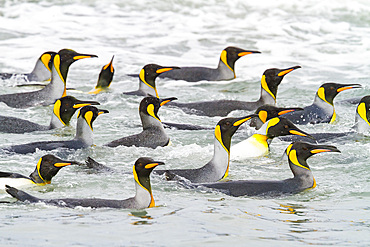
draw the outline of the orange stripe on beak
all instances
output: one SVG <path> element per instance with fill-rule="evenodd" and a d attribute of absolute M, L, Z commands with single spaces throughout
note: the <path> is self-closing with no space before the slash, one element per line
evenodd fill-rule
<path fill-rule="evenodd" d="M 237 56 L 241 57 L 247 55 L 252 54 L 252 52 L 241 52 L 237 54 L 239 55 Z"/>
<path fill-rule="evenodd" d="M 234 126 L 238 126 L 242 124 L 248 120 L 252 118 L 250 117 L 248 117 L 237 121 L 232 125 Z"/>
<path fill-rule="evenodd" d="M 174 69 L 172 68 L 161 68 L 163 69 L 159 69 L 155 72 L 158 74 L 160 74 Z"/>
<path fill-rule="evenodd" d="M 310 152 L 314 154 L 319 153 L 326 152 L 330 152 L 333 150 L 327 149 L 315 149 L 311 151 Z"/>
<path fill-rule="evenodd" d="M 149 169 L 155 167 L 159 165 L 159 163 L 152 163 L 148 164 L 144 167 L 147 169 Z"/>
<path fill-rule="evenodd" d="M 88 56 L 83 55 L 79 56 L 74 56 L 73 59 L 76 60 L 87 58 L 91 58 L 91 56 Z"/>
<path fill-rule="evenodd" d="M 62 167 L 67 166 L 73 164 L 71 163 L 55 163 L 54 166 L 57 167 Z"/>
<path fill-rule="evenodd" d="M 338 89 L 337 88 L 337 92 L 341 92 L 348 89 L 352 89 L 354 87 L 349 86 L 347 87 L 342 87 Z"/>
<path fill-rule="evenodd" d="M 287 69 L 289 70 L 280 71 L 282 72 L 278 73 L 278 76 L 283 76 L 289 73 L 295 69 Z"/>
<path fill-rule="evenodd" d="M 294 130 L 290 130 L 289 132 L 294 135 L 297 135 L 306 137 L 307 135 L 298 131 Z"/>
<path fill-rule="evenodd" d="M 280 111 L 278 114 L 279 116 L 290 112 L 293 112 L 295 110 L 283 110 L 285 111 Z"/>

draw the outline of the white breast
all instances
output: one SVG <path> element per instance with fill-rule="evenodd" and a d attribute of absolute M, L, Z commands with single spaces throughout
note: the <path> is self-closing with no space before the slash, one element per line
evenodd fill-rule
<path fill-rule="evenodd" d="M 5 185 L 8 185 L 16 188 L 21 187 L 34 185 L 34 182 L 33 184 L 32 180 L 24 178 L 0 178 L 0 191 L 3 192 L 5 191 Z"/>
<path fill-rule="evenodd" d="M 256 158 L 261 157 L 267 154 L 269 150 L 268 144 L 266 142 L 262 142 L 255 137 L 255 135 L 252 135 L 252 136 L 245 140 L 241 142 L 231 146 L 231 151 L 230 155 L 232 160 L 241 160 L 251 158 Z"/>

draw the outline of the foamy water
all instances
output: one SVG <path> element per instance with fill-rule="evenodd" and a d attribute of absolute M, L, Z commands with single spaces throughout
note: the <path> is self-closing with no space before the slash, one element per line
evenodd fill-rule
<path fill-rule="evenodd" d="M 80 167 L 66 167 L 59 172 L 50 185 L 27 190 L 31 194 L 43 198 L 59 198 L 63 197 L 123 199 L 134 195 L 132 164 L 138 157 L 149 156 L 166 163 L 166 168 L 191 168 L 203 166 L 213 155 L 213 131 L 187 131 L 167 130 L 173 143 L 169 147 L 153 149 L 130 147 L 106 148 L 101 145 L 112 140 L 142 131 L 137 109 L 141 98 L 120 94 L 138 89 L 138 80 L 125 75 L 138 72 L 147 63 L 178 66 L 193 65 L 216 67 L 222 49 L 230 45 L 263 52 L 242 57 L 236 64 L 237 79 L 231 81 L 190 83 L 182 81 L 156 80 L 160 97 L 176 97 L 182 102 L 223 99 L 257 100 L 260 92 L 260 79 L 265 69 L 277 67 L 281 69 L 297 65 L 303 67 L 286 76 L 279 88 L 277 99 L 279 106 L 304 106 L 312 103 L 317 88 L 324 82 L 361 83 L 364 89 L 349 90 L 340 94 L 335 101 L 369 94 L 370 5 L 367 1 L 261 1 L 250 3 L 243 1 L 213 1 L 201 2 L 193 0 L 173 1 L 80 1 L 73 3 L 66 1 L 41 1 L 25 2 L 0 1 L 0 72 L 30 72 L 36 60 L 44 51 L 70 48 L 82 53 L 97 54 L 99 58 L 81 60 L 71 66 L 67 85 L 85 93 L 94 87 L 101 67 L 114 56 L 115 77 L 109 93 L 93 96 L 73 91 L 69 93 L 77 98 L 99 100 L 102 109 L 108 109 L 110 113 L 99 116 L 94 123 L 95 148 L 69 153 L 51 152 L 65 158 L 83 161 L 88 156 L 117 169 L 118 173 L 106 174 L 92 173 Z M 31 205 L 22 203 L 0 204 L 0 245 L 14 245 L 95 246 L 99 245 L 128 246 L 206 246 L 237 245 L 272 246 L 336 245 L 341 246 L 369 246 L 369 137 L 332 143 L 343 153 L 327 153 L 314 156 L 308 160 L 317 183 L 317 188 L 296 195 L 273 198 L 234 198 L 222 194 L 187 189 L 176 183 L 152 176 L 152 186 L 157 207 L 139 211 L 108 209 L 58 208 L 40 204 Z M 288 143 L 273 139 L 270 154 L 266 157 L 231 163 L 229 179 L 285 179 L 293 175 L 281 157 Z M 307 133 L 349 131 L 354 122 L 355 105 L 336 105 L 337 121 L 332 125 L 300 126 Z M 71 126 L 63 130 L 20 135 L 12 134 L 0 134 L 3 146 L 40 140 L 70 139 L 74 136 L 75 116 Z M 29 155 L 0 155 L 0 171 L 12 171 L 26 175 L 32 172 L 39 158 L 48 152 L 39 151 Z M 195 124 L 213 127 L 221 119 L 188 115 L 177 109 L 163 107 L 158 114 L 163 121 Z M 19 117 L 48 125 L 52 107 L 38 107 L 26 109 L 12 109 L 0 103 L 1 114 Z M 2 82 L 4 93 L 33 90 L 13 87 L 19 81 L 10 80 Z M 233 137 L 234 144 L 251 135 L 255 131 L 244 126 Z M 7 195 L 0 192 L 0 200 L 15 202 Z M 232 112 L 229 116 L 245 116 L 245 112 Z"/>

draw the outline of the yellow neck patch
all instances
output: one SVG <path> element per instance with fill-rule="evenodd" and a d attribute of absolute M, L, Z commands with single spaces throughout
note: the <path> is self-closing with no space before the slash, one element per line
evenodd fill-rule
<path fill-rule="evenodd" d="M 45 54 L 41 56 L 41 61 L 48 70 L 51 71 L 51 67 L 50 69 L 49 66 L 48 67 L 51 57 L 51 55 L 49 54 Z"/>
<path fill-rule="evenodd" d="M 259 117 L 262 122 L 265 123 L 267 119 L 267 112 L 265 111 L 260 111 L 258 114 Z"/>
<path fill-rule="evenodd" d="M 87 123 L 93 132 L 93 128 L 91 124 L 92 123 L 93 113 L 92 111 L 87 111 L 89 112 L 86 112 L 84 117 Z"/>
<path fill-rule="evenodd" d="M 40 172 L 40 168 L 42 160 L 42 158 L 40 158 L 37 164 L 37 171 L 40 178 L 44 183 L 36 183 L 39 185 L 43 185 L 52 183 L 50 182 L 52 181 L 47 181 L 41 176 Z"/>
<path fill-rule="evenodd" d="M 286 154 L 289 155 L 289 153 L 293 145 L 294 144 L 290 144 L 286 149 Z"/>
<path fill-rule="evenodd" d="M 145 77 L 145 71 L 143 68 L 140 72 L 139 76 L 141 81 L 146 85 L 149 87 L 154 89 L 156 94 L 157 99 L 158 97 L 157 89 L 146 82 Z"/>
<path fill-rule="evenodd" d="M 60 78 L 63 82 L 65 85 L 65 80 L 60 71 L 60 57 L 57 53 L 54 58 L 54 66 Z"/>
<path fill-rule="evenodd" d="M 332 117 L 330 121 L 330 123 L 333 123 L 334 122 L 336 118 L 336 114 L 335 109 L 333 109 L 333 113 Z"/>
<path fill-rule="evenodd" d="M 290 161 L 295 165 L 305 169 L 310 170 L 310 169 L 300 164 L 297 158 L 296 150 L 292 150 L 290 151 L 288 156 Z"/>
<path fill-rule="evenodd" d="M 277 117 L 270 119 L 267 126 L 266 131 L 266 135 L 267 135 L 269 128 L 270 128 L 274 126 L 280 122 L 280 119 Z"/>
<path fill-rule="evenodd" d="M 366 114 L 367 116 L 366 112 L 367 114 L 366 106 L 364 102 L 363 102 L 361 103 L 360 103 L 357 109 L 357 111 L 360 117 L 369 125 L 370 125 L 369 121 L 368 120 Z"/>
<path fill-rule="evenodd" d="M 221 57 L 220 57 L 222 62 L 233 72 L 235 71 L 229 66 L 229 65 L 227 61 L 227 53 L 224 49 L 221 53 Z M 235 77 L 235 72 L 234 74 L 234 79 Z"/>
<path fill-rule="evenodd" d="M 317 94 L 319 97 L 321 99 L 327 103 L 331 105 L 333 105 L 327 101 L 325 95 L 325 89 L 322 87 L 320 87 L 317 92 Z"/>
<path fill-rule="evenodd" d="M 220 126 L 218 124 L 215 129 L 215 137 L 220 143 L 225 150 L 229 153 L 229 151 L 224 145 L 222 139 Z"/>
<path fill-rule="evenodd" d="M 151 208 L 149 207 L 153 207 L 155 206 L 155 202 L 151 191 L 150 191 L 142 185 L 139 181 L 138 176 L 135 169 L 135 164 L 133 167 L 133 171 L 134 179 L 140 187 L 141 187 L 145 190 L 148 191 L 151 197 L 151 201 L 148 207 Z"/>
<path fill-rule="evenodd" d="M 276 101 L 276 96 L 272 93 L 270 89 L 269 89 L 267 84 L 265 75 L 263 75 L 261 81 L 261 85 L 264 90 Z"/>
<path fill-rule="evenodd" d="M 66 125 L 61 118 L 60 114 L 61 102 L 60 100 L 57 100 L 54 105 L 53 111 L 54 113 L 63 125 Z"/>
<path fill-rule="evenodd" d="M 147 106 L 147 110 L 148 114 L 157 120 L 161 122 L 162 121 L 158 118 L 156 116 L 154 112 L 154 106 L 155 105 L 151 104 Z"/>

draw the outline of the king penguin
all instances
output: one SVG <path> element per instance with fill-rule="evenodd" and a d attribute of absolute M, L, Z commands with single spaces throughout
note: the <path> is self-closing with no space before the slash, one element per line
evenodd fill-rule
<path fill-rule="evenodd" d="M 140 72 L 139 77 L 139 89 L 135 91 L 127 92 L 123 92 L 123 94 L 128 95 L 146 96 L 151 95 L 158 97 L 158 93 L 156 88 L 155 79 L 161 74 L 167 71 L 169 71 L 179 69 L 178 67 L 165 67 L 155 64 L 148 64 L 144 66 Z"/>
<path fill-rule="evenodd" d="M 66 126 L 68 126 L 72 117 L 77 110 L 84 106 L 91 105 L 99 105 L 99 102 L 93 101 L 79 100 L 72 96 L 66 96 L 57 100 L 54 104 L 51 120 L 49 125 L 42 125 L 26 120 L 14 117 L 6 116 L 0 116 L 0 132 L 9 133 L 24 133 L 38 131 L 45 131 Z"/>
<path fill-rule="evenodd" d="M 83 54 L 67 49 L 62 49 L 55 55 L 53 60 L 51 80 L 49 84 L 42 89 L 37 91 L 19 93 L 0 95 L 0 101 L 6 104 L 7 106 L 15 108 L 26 108 L 34 106 L 43 105 L 48 105 L 52 104 L 59 98 L 66 95 L 66 81 L 69 68 L 72 63 L 78 60 L 85 58 L 98 57 L 95 55 Z"/>
<path fill-rule="evenodd" d="M 112 147 L 123 146 L 130 146 L 155 148 L 159 146 L 166 146 L 170 143 L 170 139 L 166 133 L 160 119 L 157 114 L 160 107 L 173 100 L 176 100 L 176 98 L 169 98 L 161 99 L 151 96 L 149 96 L 142 99 L 140 103 L 139 109 L 139 113 L 142 124 L 143 130 L 141 133 L 129 136 L 123 137 L 119 139 L 113 141 L 106 144 L 106 146 Z"/>
<path fill-rule="evenodd" d="M 215 128 L 214 135 L 215 135 L 214 146 L 214 153 L 212 158 L 207 164 L 202 167 L 194 169 L 178 169 L 156 170 L 155 173 L 160 175 L 164 174 L 167 180 L 179 179 L 179 177 L 184 178 L 189 181 L 193 183 L 215 182 L 225 178 L 228 176 L 229 167 L 230 159 L 230 153 L 231 139 L 234 133 L 236 132 L 240 125 L 255 116 L 254 114 L 248 116 L 240 118 L 225 118 L 219 121 Z"/>
<path fill-rule="evenodd" d="M 201 184 L 200 185 L 235 197 L 242 196 L 279 196 L 283 194 L 291 194 L 298 193 L 307 189 L 314 188 L 316 187 L 316 182 L 309 166 L 307 163 L 308 158 L 316 154 L 324 152 L 341 152 L 334 146 L 313 144 L 302 142 L 294 142 L 288 146 L 287 150 L 289 166 L 294 176 L 295 177 L 283 180 L 243 180 Z"/>
<path fill-rule="evenodd" d="M 333 101 L 336 95 L 345 90 L 355 88 L 359 88 L 362 86 L 359 84 L 349 84 L 329 83 L 325 83 L 321 85 L 316 94 L 313 104 L 305 107 L 303 111 L 290 112 L 283 116 L 290 120 L 295 124 L 305 124 L 332 123 L 336 119 L 336 115 Z"/>
<path fill-rule="evenodd" d="M 250 127 L 254 127 L 256 130 L 260 129 L 265 122 L 275 117 L 278 117 L 290 112 L 303 110 L 303 108 L 295 107 L 289 107 L 287 108 L 279 107 L 271 105 L 263 105 L 258 108 L 255 112 L 258 116 L 251 119 L 250 123 Z"/>
<path fill-rule="evenodd" d="M 6 151 L 20 154 L 24 154 L 36 152 L 37 149 L 42 150 L 53 150 L 59 148 L 78 149 L 85 148 L 89 147 L 93 145 L 93 123 L 99 115 L 105 113 L 109 112 L 106 110 L 100 110 L 93 106 L 85 106 L 81 108 L 78 114 L 77 121 L 76 134 L 73 140 L 59 141 L 46 141 L 34 142 L 26 144 L 14 145 L 9 147 L 1 148 Z"/>
<path fill-rule="evenodd" d="M 95 89 L 87 93 L 90 94 L 98 94 L 104 91 L 106 91 L 108 90 L 113 79 L 114 74 L 114 70 L 113 63 L 114 56 L 113 56 L 110 62 L 104 66 L 102 68 L 98 78 L 97 84 L 95 87 Z"/>
<path fill-rule="evenodd" d="M 237 110 L 255 111 L 258 107 L 267 104 L 271 105 L 275 105 L 276 101 L 277 89 L 285 75 L 296 69 L 300 68 L 300 66 L 295 66 L 290 68 L 284 69 L 275 69 L 275 68 L 266 70 L 263 75 L 261 81 L 261 92 L 259 100 L 255 102 L 249 102 L 234 100 L 227 100 L 205 101 L 201 102 L 185 103 L 171 102 L 169 105 L 178 107 L 188 114 L 192 114 L 212 117 L 215 116 L 227 116 L 231 112 Z"/>
<path fill-rule="evenodd" d="M 66 161 L 59 158 L 50 154 L 48 154 L 41 157 L 38 162 L 35 169 L 28 177 L 17 173 L 5 172 L 0 172 L 0 189 L 5 189 L 5 185 L 15 186 L 16 187 L 38 185 L 43 185 L 50 184 L 53 177 L 56 176 L 60 169 L 66 166 L 72 165 L 77 163 L 73 161 Z"/>
<path fill-rule="evenodd" d="M 212 81 L 231 80 L 236 78 L 235 69 L 235 62 L 240 58 L 246 55 L 251 54 L 262 53 L 258 51 L 246 50 L 236 47 L 230 46 L 222 50 L 218 66 L 217 68 L 197 67 L 182 67 L 178 70 L 174 70 L 164 73 L 159 76 L 161 78 L 167 78 L 175 80 L 184 80 L 190 82 L 195 82 L 204 80 L 207 81 Z"/>
<path fill-rule="evenodd" d="M 150 179 L 150 174 L 155 167 L 159 165 L 164 165 L 164 162 L 154 161 L 152 158 L 142 157 L 135 162 L 133 169 L 134 178 L 136 190 L 136 196 L 124 200 L 104 199 L 93 198 L 89 199 L 75 199 L 71 198 L 57 199 L 40 199 L 8 185 L 6 187 L 6 192 L 21 201 L 33 203 L 37 203 L 40 202 L 57 206 L 68 207 L 73 208 L 79 206 L 79 207 L 102 208 L 118 208 L 141 209 L 155 207 L 155 202 L 152 193 Z"/>
<path fill-rule="evenodd" d="M 341 132 L 330 132 L 314 133 L 310 134 L 315 138 L 315 141 L 319 143 L 332 142 L 335 140 L 335 142 L 339 142 L 338 138 L 344 141 L 349 141 L 347 140 L 355 138 L 357 139 L 370 134 L 370 96 L 365 96 L 360 99 L 359 103 L 356 109 L 355 120 L 354 126 L 353 126 L 351 131 Z M 311 142 L 313 141 L 303 137 L 294 136 L 286 136 L 278 138 L 282 140 L 291 142 L 294 141 L 300 141 Z"/>
<path fill-rule="evenodd" d="M 268 154 L 270 149 L 269 147 L 273 138 L 281 136 L 292 135 L 304 136 L 305 137 L 312 138 L 310 135 L 296 127 L 292 122 L 287 119 L 283 117 L 276 117 L 269 120 L 254 134 L 248 138 L 232 146 L 231 151 L 231 160 L 240 160 L 250 158 L 258 158 Z"/>
<path fill-rule="evenodd" d="M 21 73 L 0 73 L 0 79 L 9 79 L 13 77 L 18 77 L 18 76 L 23 78 L 27 81 L 35 81 L 39 82 L 48 81 L 51 79 L 51 70 L 53 58 L 54 57 L 56 53 L 52 51 L 48 51 L 48 52 L 43 53 L 38 59 L 32 72 L 23 74 Z"/>

